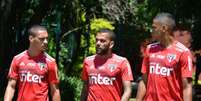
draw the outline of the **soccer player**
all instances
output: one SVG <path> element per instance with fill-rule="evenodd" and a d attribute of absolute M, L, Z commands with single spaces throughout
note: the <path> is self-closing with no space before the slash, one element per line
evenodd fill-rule
<path fill-rule="evenodd" d="M 133 80 L 131 68 L 129 63 L 127 59 L 125 58 L 112 53 L 112 49 L 114 45 L 115 35 L 111 30 L 105 29 L 101 29 L 96 35 L 96 54 L 88 57 L 84 59 L 82 75 L 82 80 L 84 81 L 83 88 L 81 95 L 81 101 L 128 101 L 130 97 L 131 93 L 131 81 Z"/>
<path fill-rule="evenodd" d="M 166 100 L 173 101 L 192 101 L 192 60 L 190 50 L 187 48 L 182 44 L 174 39 L 172 35 L 173 31 L 173 29 L 175 26 L 175 21 L 170 13 L 159 13 L 153 20 L 153 25 L 152 23 L 153 30 L 152 34 L 155 34 L 155 38 L 158 42 L 148 45 L 146 51 L 143 61 L 142 65 L 143 81 L 141 86 L 145 86 L 146 90 L 142 90 L 141 95 L 140 94 L 138 95 L 142 97 L 136 97 L 139 98 L 143 98 L 141 99 L 137 99 L 137 101 L 168 101 Z"/>
<path fill-rule="evenodd" d="M 28 30 L 29 34 L 29 42 L 30 42 L 28 50 L 26 50 L 23 52 L 15 56 L 12 61 L 9 72 L 8 77 L 9 79 L 4 98 L 4 101 L 12 101 L 14 95 L 15 89 L 17 87 L 18 91 L 17 101 L 48 101 L 49 99 L 48 94 L 48 90 L 50 87 L 50 93 L 52 97 L 51 99 L 54 101 L 60 101 L 60 93 L 58 85 L 59 81 L 57 71 L 57 66 L 55 60 L 46 53 L 45 50 L 47 49 L 48 41 L 48 33 L 46 28 L 38 25 L 34 25 Z"/>
<path fill-rule="evenodd" d="M 191 44 L 192 40 L 191 31 L 189 27 L 187 26 L 182 25 L 178 25 L 175 29 L 173 33 L 174 38 L 181 43 L 186 46 L 186 47 L 190 49 L 191 48 Z"/>

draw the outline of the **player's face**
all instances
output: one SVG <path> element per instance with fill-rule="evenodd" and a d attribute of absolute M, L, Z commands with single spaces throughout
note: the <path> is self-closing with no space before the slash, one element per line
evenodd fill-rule
<path fill-rule="evenodd" d="M 187 47 L 190 47 L 191 46 L 192 36 L 191 38 L 191 33 L 189 31 L 185 30 L 182 31 L 178 30 L 179 31 L 174 31 L 174 33 L 173 34 L 175 39 L 183 44 Z"/>
<path fill-rule="evenodd" d="M 182 31 L 182 33 L 186 43 L 191 43 L 192 39 L 191 32 L 189 31 L 186 30 Z"/>
<path fill-rule="evenodd" d="M 178 38 L 182 35 L 182 31 L 180 30 L 175 30 L 174 32 L 173 30 L 173 35 L 176 40 L 178 40 Z"/>
<path fill-rule="evenodd" d="M 30 44 L 32 44 L 32 45 L 36 50 L 41 51 L 45 51 L 47 49 L 48 45 L 48 35 L 47 31 L 37 31 L 39 32 L 35 35 L 37 36 L 29 36 L 31 37 L 30 40 Z"/>
<path fill-rule="evenodd" d="M 112 49 L 113 45 L 113 41 L 110 40 L 110 37 L 108 33 L 97 33 L 96 38 L 96 53 L 99 55 L 105 55 Z"/>
<path fill-rule="evenodd" d="M 160 23 L 159 23 L 155 20 L 153 20 L 152 29 L 152 31 L 151 35 L 153 40 L 158 41 L 161 39 L 162 34 L 161 27 Z"/>

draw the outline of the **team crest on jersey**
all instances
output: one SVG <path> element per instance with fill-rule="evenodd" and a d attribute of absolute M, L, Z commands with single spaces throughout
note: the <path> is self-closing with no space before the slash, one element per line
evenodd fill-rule
<path fill-rule="evenodd" d="M 168 54 L 167 57 L 168 61 L 170 62 L 176 59 L 176 55 L 174 54 Z"/>
<path fill-rule="evenodd" d="M 46 66 L 46 64 L 44 63 L 40 63 L 42 62 L 38 63 L 40 69 L 43 70 Z"/>
<path fill-rule="evenodd" d="M 112 73 L 116 68 L 116 65 L 114 64 L 109 64 L 108 67 Z"/>

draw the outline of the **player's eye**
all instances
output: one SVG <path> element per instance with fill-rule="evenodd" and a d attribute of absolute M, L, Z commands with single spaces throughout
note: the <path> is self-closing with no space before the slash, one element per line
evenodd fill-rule
<path fill-rule="evenodd" d="M 45 37 L 43 38 L 37 38 L 41 41 L 43 41 L 49 39 Z"/>

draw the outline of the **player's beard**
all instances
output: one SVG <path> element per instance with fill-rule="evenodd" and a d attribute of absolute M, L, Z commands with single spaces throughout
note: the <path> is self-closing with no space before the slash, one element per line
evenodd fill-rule
<path fill-rule="evenodd" d="M 152 39 L 156 41 L 159 41 L 162 45 L 166 47 L 167 46 L 171 43 L 170 33 L 158 31 L 153 30 L 152 35 Z"/>
<path fill-rule="evenodd" d="M 108 53 L 109 49 L 109 47 L 102 48 L 100 47 L 96 47 L 96 54 L 101 55 L 106 55 Z"/>
<path fill-rule="evenodd" d="M 158 31 L 154 30 L 153 30 L 151 34 L 152 38 L 152 41 L 156 42 L 160 41 L 161 37 L 161 35 L 162 33 Z"/>
<path fill-rule="evenodd" d="M 48 50 L 48 45 L 47 44 L 43 44 L 41 47 L 41 51 L 44 52 Z"/>

